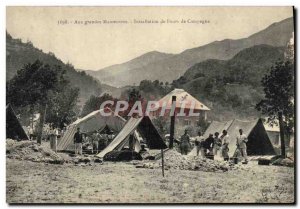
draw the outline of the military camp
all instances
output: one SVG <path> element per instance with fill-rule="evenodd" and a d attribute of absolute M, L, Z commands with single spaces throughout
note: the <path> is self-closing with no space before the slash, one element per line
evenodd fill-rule
<path fill-rule="evenodd" d="M 295 29 L 295 6 L 238 7 L 148 6 L 143 7 L 101 6 L 10 6 L 6 6 L 6 50 L 5 101 L 6 109 L 5 149 L 5 204 L 9 206 L 41 204 L 51 205 L 68 204 L 73 206 L 95 204 L 144 204 L 296 204 L 296 146 L 297 141 L 296 122 L 296 72 L 294 39 Z"/>

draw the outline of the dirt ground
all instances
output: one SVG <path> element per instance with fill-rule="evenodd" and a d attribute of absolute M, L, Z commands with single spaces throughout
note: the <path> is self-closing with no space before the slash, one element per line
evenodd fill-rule
<path fill-rule="evenodd" d="M 247 165 L 248 169 L 231 170 L 227 172 L 220 173 L 180 170 L 166 170 L 163 178 L 160 169 L 153 169 L 135 168 L 135 166 L 129 163 L 116 163 L 106 162 L 102 165 L 98 164 L 83 166 L 77 166 L 70 164 L 58 165 L 32 162 L 13 159 L 7 159 L 6 166 L 7 179 L 6 180 L 7 196 L 6 198 L 8 203 L 290 203 L 294 202 L 294 168 L 274 166 L 258 166 L 253 162 Z"/>

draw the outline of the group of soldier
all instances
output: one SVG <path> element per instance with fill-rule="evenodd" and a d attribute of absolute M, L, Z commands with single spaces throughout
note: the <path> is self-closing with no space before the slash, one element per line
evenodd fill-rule
<path fill-rule="evenodd" d="M 229 136 L 226 130 L 223 130 L 221 136 L 219 132 L 215 132 L 214 134 L 209 134 L 208 138 L 205 138 L 199 130 L 198 134 L 195 139 L 196 155 L 199 156 L 214 159 L 214 157 L 218 155 L 222 157 L 225 161 L 229 161 Z M 241 163 L 248 164 L 247 149 L 247 144 L 246 144 L 248 140 L 242 129 L 239 129 L 239 132 L 236 137 L 236 149 L 234 153 L 233 158 L 241 157 L 245 160 Z M 190 137 L 187 130 L 185 130 L 185 133 L 181 136 L 180 145 L 181 154 L 187 155 L 191 148 Z"/>
<path fill-rule="evenodd" d="M 97 154 L 108 145 L 109 141 L 109 137 L 108 134 L 102 134 L 98 131 L 95 131 L 91 133 L 82 133 L 80 130 L 80 128 L 77 128 L 77 132 L 74 135 L 75 154 L 77 154 L 82 155 L 83 143 L 86 143 L 91 149 L 92 154 Z"/>

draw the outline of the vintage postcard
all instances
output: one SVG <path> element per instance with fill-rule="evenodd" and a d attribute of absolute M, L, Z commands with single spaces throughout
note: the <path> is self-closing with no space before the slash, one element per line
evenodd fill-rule
<path fill-rule="evenodd" d="M 6 200 L 8 204 L 62 204 L 66 203 L 105 204 L 188 204 L 263 203 L 294 204 L 296 190 L 295 162 L 295 119 L 294 10 L 293 6 L 269 7 L 111 7 L 91 6 L 87 7 L 55 6 L 48 7 L 8 6 L 6 10 Z"/>

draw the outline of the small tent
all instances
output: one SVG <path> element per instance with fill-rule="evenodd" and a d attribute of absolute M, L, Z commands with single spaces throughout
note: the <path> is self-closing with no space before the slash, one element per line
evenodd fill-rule
<path fill-rule="evenodd" d="M 87 133 L 97 131 L 105 131 L 109 129 L 109 130 L 114 132 L 118 132 L 122 129 L 126 122 L 126 120 L 120 116 L 119 115 L 115 115 L 113 111 L 108 108 L 104 108 L 106 109 L 97 110 L 92 112 L 84 117 L 77 120 L 67 127 L 67 129 L 62 138 L 59 142 L 58 145 L 57 149 L 60 150 L 71 150 L 73 146 L 73 139 L 74 135 L 76 132 L 78 127 L 80 128 L 81 132 Z M 108 115 L 109 113 L 109 116 L 105 116 Z"/>
<path fill-rule="evenodd" d="M 104 157 L 108 152 L 115 150 L 121 150 L 125 145 L 130 144 L 130 140 L 134 137 L 132 137 L 134 132 L 137 131 L 140 136 L 142 137 L 143 141 L 147 144 L 150 149 L 163 149 L 167 148 L 167 147 L 162 138 L 153 124 L 151 120 L 148 116 L 144 116 L 144 117 L 137 118 L 131 117 L 127 122 L 123 128 L 109 145 L 96 156 L 100 157 Z"/>
<path fill-rule="evenodd" d="M 236 139 L 239 133 L 239 129 L 242 129 L 244 134 L 248 137 L 247 148 L 247 152 L 249 156 L 264 155 L 276 155 L 275 151 L 266 131 L 263 123 L 261 119 L 257 119 L 252 121 L 244 121 L 236 119 L 229 121 L 225 122 L 221 122 L 213 121 L 206 131 L 203 137 L 208 137 L 209 133 L 214 134 L 215 132 L 219 132 L 221 134 L 223 130 L 227 130 L 229 137 L 229 156 L 232 157 L 236 149 L 236 145 L 237 139 Z M 195 147 L 189 155 L 195 155 L 196 153 Z"/>
<path fill-rule="evenodd" d="M 29 139 L 25 131 L 21 125 L 17 117 L 16 116 L 14 111 L 11 105 L 9 103 L 6 107 L 6 138 L 16 139 L 23 140 L 27 140 Z"/>

